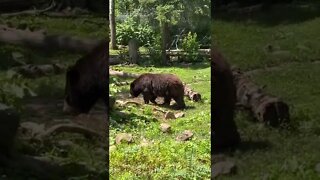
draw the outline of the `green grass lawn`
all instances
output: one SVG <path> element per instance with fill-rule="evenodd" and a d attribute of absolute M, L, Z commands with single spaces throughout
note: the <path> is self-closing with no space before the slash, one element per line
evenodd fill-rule
<path fill-rule="evenodd" d="M 207 64 L 205 67 L 193 67 L 189 68 L 169 67 L 162 68 L 158 67 L 142 67 L 136 66 L 132 67 L 126 66 L 113 66 L 112 68 L 120 71 L 138 73 L 152 72 L 165 73 L 172 73 L 177 75 L 181 78 L 183 82 L 189 83 L 193 90 L 198 91 L 202 96 L 203 102 L 195 102 L 185 99 L 186 105 L 193 108 L 184 110 L 185 117 L 167 121 L 172 127 L 172 132 L 167 134 L 160 131 L 160 124 L 163 120 L 159 117 L 154 115 L 151 105 L 134 106 L 136 105 L 123 107 L 116 109 L 129 114 L 126 119 L 121 121 L 113 112 L 111 115 L 110 138 L 110 145 L 117 148 L 110 151 L 110 179 L 210 179 L 210 78 L 210 68 Z M 125 144 L 115 145 L 116 134 L 123 132 L 130 133 L 134 136 L 134 142 L 131 144 Z M 194 134 L 193 138 L 189 141 L 183 142 L 178 142 L 175 140 L 176 136 L 185 130 L 191 130 Z M 140 145 L 143 138 L 150 142 L 149 146 L 144 147 Z M 122 88 L 122 93 L 128 93 L 129 86 Z"/>
<path fill-rule="evenodd" d="M 285 130 L 269 128 L 252 121 L 252 117 L 244 112 L 237 112 L 236 121 L 241 137 L 244 142 L 234 154 L 230 154 L 236 163 L 238 170 L 235 175 L 221 176 L 216 179 L 314 179 L 319 179 L 320 175 L 314 168 L 320 161 L 320 112 L 318 108 L 320 100 L 320 64 L 316 61 L 320 60 L 320 28 L 319 3 L 312 6 L 306 6 L 310 3 L 296 5 L 284 6 L 280 5 L 272 8 L 268 11 L 259 12 L 247 17 L 217 14 L 214 20 L 212 33 L 217 45 L 229 60 L 231 64 L 239 67 L 244 71 L 258 69 L 262 69 L 252 74 L 251 79 L 259 85 L 267 85 L 266 91 L 282 98 L 289 104 L 291 117 L 291 128 Z M 275 50 L 269 53 L 264 49 L 270 44 Z M 278 66 L 278 68 L 264 69 L 270 66 Z"/>

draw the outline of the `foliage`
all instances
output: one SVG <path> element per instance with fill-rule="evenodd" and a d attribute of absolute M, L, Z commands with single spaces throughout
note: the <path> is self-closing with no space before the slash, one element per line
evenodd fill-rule
<path fill-rule="evenodd" d="M 13 71 L 8 71 L 6 76 L 4 78 L 0 78 L 0 102 L 1 102 L 10 106 L 12 106 L 18 109 L 21 109 L 22 107 L 21 101 L 23 97 L 30 96 L 36 96 L 36 95 L 28 86 L 26 82 L 22 79 L 20 75 L 17 74 Z"/>
<path fill-rule="evenodd" d="M 209 36 L 210 28 L 211 27 L 207 25 L 210 23 L 210 12 L 211 0 L 172 0 L 168 1 L 142 0 L 123 0 L 116 3 L 116 7 L 118 19 L 122 19 L 127 16 L 135 17 L 135 21 L 144 24 L 149 24 L 152 28 L 155 34 L 160 32 L 160 23 L 166 22 L 170 24 L 170 36 L 174 36 L 180 33 L 182 29 L 189 31 L 195 32 L 199 35 L 199 39 L 203 39 L 205 36 Z"/>
<path fill-rule="evenodd" d="M 189 53 L 189 54 L 193 53 L 197 53 L 198 49 L 199 51 L 199 46 L 200 46 L 198 42 L 197 41 L 197 34 L 195 33 L 192 34 L 190 31 L 185 38 L 184 38 L 182 42 L 182 46 L 183 50 Z"/>
<path fill-rule="evenodd" d="M 117 43 L 123 45 L 128 45 L 129 40 L 134 38 L 138 40 L 140 46 L 147 45 L 153 43 L 154 39 L 154 33 L 150 26 L 147 24 L 140 24 L 135 21 L 133 17 L 129 17 L 122 23 L 118 23 L 117 26 Z"/>

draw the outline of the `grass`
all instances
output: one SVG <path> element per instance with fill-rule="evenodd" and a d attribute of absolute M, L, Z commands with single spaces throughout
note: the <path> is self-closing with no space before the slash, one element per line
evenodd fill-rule
<path fill-rule="evenodd" d="M 99 147 L 101 150 L 101 142 L 94 140 L 89 140 L 77 135 L 62 133 L 64 134 L 49 138 L 51 143 L 47 144 L 25 144 L 23 141 L 19 142 L 17 148 L 20 153 L 28 154 L 38 156 L 63 158 L 62 163 L 78 163 L 90 170 L 87 171 L 76 166 L 72 166 L 66 167 L 73 178 L 82 179 L 92 178 L 95 179 L 105 179 L 105 155 L 98 153 Z M 18 83 L 23 83 L 36 93 L 38 97 L 25 97 L 18 102 L 14 102 L 8 97 L 9 101 L 14 103 L 8 105 L 16 106 L 19 104 L 21 116 L 21 122 L 30 121 L 41 123 L 49 123 L 60 118 L 69 120 L 73 117 L 64 115 L 62 112 L 61 102 L 63 102 L 65 79 L 65 74 L 61 74 L 32 79 L 19 78 Z M 38 16 L 18 16 L 20 17 L 2 18 L 0 20 L 1 23 L 10 22 L 15 26 L 21 26 L 21 25 L 38 29 L 46 29 L 49 34 L 65 34 L 78 37 L 95 38 L 99 39 L 106 37 L 106 26 L 102 27 L 106 19 L 92 16 L 86 16 L 79 18 L 53 18 Z M 1 42 L 0 53 L 2 59 L 0 63 L 0 78 L 2 82 L 13 83 L 11 79 L 6 78 L 7 71 L 20 64 L 15 63 L 12 58 L 12 53 L 17 52 L 23 55 L 22 61 L 28 64 L 43 64 L 60 63 L 68 66 L 74 64 L 78 58 L 84 54 L 71 53 L 62 51 L 49 53 L 45 53 L 37 50 L 22 46 L 5 44 Z M 30 101 L 42 106 L 44 108 L 35 112 L 30 112 L 27 106 Z M 67 149 L 59 147 L 56 143 L 62 140 L 69 140 L 75 144 Z M 15 174 L 13 179 L 26 179 L 19 174 Z M 6 97 L 6 93 L 0 91 L 1 97 Z"/>
<path fill-rule="evenodd" d="M 124 132 L 133 134 L 134 138 L 134 143 L 116 145 L 116 149 L 110 151 L 110 179 L 210 179 L 210 84 L 210 67 L 207 66 L 203 68 L 155 67 L 142 67 L 136 66 L 132 67 L 126 66 L 114 66 L 111 68 L 126 72 L 139 73 L 151 72 L 168 73 L 173 73 L 179 76 L 185 82 L 202 95 L 203 99 L 202 103 L 196 103 L 186 100 L 186 105 L 195 108 L 183 110 L 185 117 L 168 121 L 173 131 L 170 133 L 162 133 L 159 128 L 163 119 L 154 115 L 151 105 L 135 106 L 127 106 L 124 108 L 117 107 L 121 111 L 129 114 L 122 122 L 116 115 L 111 114 L 110 139 L 110 145 L 115 146 L 114 141 L 116 134 Z M 184 142 L 176 142 L 175 137 L 185 130 L 191 130 L 194 134 L 192 140 Z M 149 142 L 149 146 L 139 146 L 144 138 Z M 128 87 L 122 88 L 122 93 L 128 93 Z"/>
<path fill-rule="evenodd" d="M 319 2 L 312 6 L 305 6 L 311 3 L 299 4 L 281 5 L 273 6 L 269 10 L 258 12 L 250 17 L 237 16 L 237 21 L 231 20 L 234 15 L 215 15 L 212 34 L 218 47 L 228 58 L 231 64 L 239 67 L 244 71 L 263 68 L 251 75 L 251 79 L 258 85 L 267 85 L 266 91 L 283 99 L 290 105 L 291 125 L 289 129 L 273 129 L 252 121 L 252 117 L 244 112 L 238 112 L 236 118 L 239 131 L 244 142 L 236 152 L 230 155 L 235 161 L 239 171 L 235 175 L 223 176 L 216 179 L 319 179 L 319 174 L 314 167 L 319 163 L 320 155 L 320 124 L 319 99 L 320 66 L 318 62 L 320 55 L 320 45 L 319 41 L 320 21 L 319 10 Z M 266 52 L 265 47 L 269 45 L 276 47 L 275 53 Z M 262 69 L 270 66 L 278 66 L 278 68 Z M 300 7 L 307 8 L 308 12 L 302 11 Z"/>

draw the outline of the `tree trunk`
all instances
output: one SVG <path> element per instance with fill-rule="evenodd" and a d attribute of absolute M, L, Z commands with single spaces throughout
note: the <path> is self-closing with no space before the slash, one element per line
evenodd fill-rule
<path fill-rule="evenodd" d="M 244 74 L 238 69 L 233 69 L 232 71 L 234 78 L 234 82 L 236 86 L 237 92 L 237 100 L 240 105 L 246 108 L 250 109 L 256 119 L 272 126 L 277 126 L 280 124 L 288 122 L 290 118 L 288 105 L 277 97 L 272 96 L 265 93 L 262 88 L 260 88 L 256 85 Z"/>
<path fill-rule="evenodd" d="M 137 40 L 133 39 L 132 38 L 129 42 L 129 59 L 132 64 L 137 64 L 139 57 L 139 56 L 138 52 L 139 48 Z"/>
<path fill-rule="evenodd" d="M 110 44 L 111 49 L 117 49 L 116 42 L 116 30 L 115 13 L 115 0 L 110 0 L 109 3 L 110 3 L 109 6 L 110 9 L 109 14 L 110 31 L 110 37 L 111 35 Z"/>
<path fill-rule="evenodd" d="M 163 22 L 159 24 L 161 24 L 161 34 L 162 38 L 161 49 L 162 63 L 163 65 L 167 65 L 168 63 L 168 57 L 166 53 L 167 46 L 168 42 L 168 33 L 169 35 L 168 28 L 168 24 L 167 22 Z"/>

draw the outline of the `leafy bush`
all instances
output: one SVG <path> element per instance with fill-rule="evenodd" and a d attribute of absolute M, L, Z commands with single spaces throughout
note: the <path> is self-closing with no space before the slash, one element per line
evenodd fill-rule
<path fill-rule="evenodd" d="M 3 78 L 0 79 L 0 102 L 1 102 L 7 105 L 12 106 L 18 109 L 21 109 L 22 105 L 21 100 L 26 96 L 34 96 L 36 95 L 27 85 L 21 78 L 19 75 L 12 71 L 8 71 L 7 76 Z"/>
<path fill-rule="evenodd" d="M 198 51 L 200 47 L 200 45 L 198 41 L 197 40 L 197 35 L 198 34 L 189 32 L 187 36 L 182 40 L 182 46 L 183 50 L 187 52 L 187 61 L 194 61 L 198 60 L 200 56 L 199 55 Z"/>
<path fill-rule="evenodd" d="M 198 42 L 197 41 L 197 35 L 196 33 L 192 34 L 190 31 L 187 36 L 183 39 L 182 44 L 182 46 L 183 50 L 184 50 L 189 53 L 194 53 L 198 51 L 200 46 Z"/>
<path fill-rule="evenodd" d="M 154 39 L 154 33 L 151 27 L 152 26 L 150 26 L 146 24 L 138 24 L 133 18 L 129 17 L 122 23 L 117 24 L 117 43 L 123 45 L 128 45 L 129 40 L 133 38 L 137 39 L 139 43 L 140 46 L 149 45 L 153 43 Z"/>

